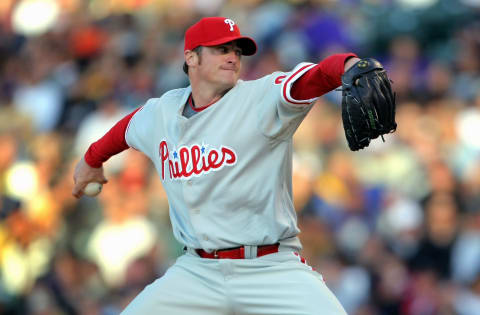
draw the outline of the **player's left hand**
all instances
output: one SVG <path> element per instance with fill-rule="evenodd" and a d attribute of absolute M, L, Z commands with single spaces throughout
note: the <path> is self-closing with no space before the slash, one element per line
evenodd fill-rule
<path fill-rule="evenodd" d="M 89 182 L 97 182 L 101 184 L 107 183 L 107 179 L 105 178 L 104 173 L 103 167 L 98 168 L 94 168 L 88 165 L 83 158 L 76 165 L 73 177 L 74 181 L 74 187 L 71 194 L 77 198 L 80 198 L 84 194 L 83 190 Z"/>
<path fill-rule="evenodd" d="M 369 145 L 371 140 L 383 135 L 395 131 L 397 126 L 395 119 L 395 96 L 386 73 L 382 65 L 376 59 L 368 58 L 357 62 L 346 71 L 342 76 L 342 119 L 346 137 L 350 148 L 353 152 L 364 148 Z"/>

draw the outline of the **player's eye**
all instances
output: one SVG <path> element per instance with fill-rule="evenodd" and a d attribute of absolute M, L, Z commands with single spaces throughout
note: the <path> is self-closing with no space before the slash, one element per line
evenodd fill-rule
<path fill-rule="evenodd" d="M 242 54 L 242 50 L 240 49 L 235 49 L 235 54 L 240 57 Z"/>

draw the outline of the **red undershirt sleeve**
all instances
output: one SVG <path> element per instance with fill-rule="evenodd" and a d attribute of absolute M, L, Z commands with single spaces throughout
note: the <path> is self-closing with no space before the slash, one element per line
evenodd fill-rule
<path fill-rule="evenodd" d="M 129 147 L 125 139 L 125 135 L 129 122 L 135 113 L 143 107 L 139 107 L 116 123 L 105 135 L 97 141 L 91 144 L 84 156 L 85 162 L 90 166 L 96 168 L 101 167 L 104 162 L 114 155 L 119 153 L 129 148 Z"/>
<path fill-rule="evenodd" d="M 344 72 L 344 66 L 347 59 L 351 57 L 358 57 L 352 53 L 346 53 L 344 54 L 337 54 L 329 56 L 312 68 L 293 83 L 290 94 L 294 99 L 299 100 L 311 99 L 322 95 L 333 90 L 341 85 L 341 76 Z"/>

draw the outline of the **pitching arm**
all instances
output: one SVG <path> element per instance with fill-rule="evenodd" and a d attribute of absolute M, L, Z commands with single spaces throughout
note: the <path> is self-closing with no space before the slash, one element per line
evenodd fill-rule
<path fill-rule="evenodd" d="M 116 124 L 101 138 L 97 141 L 91 144 L 84 156 L 76 165 L 73 178 L 74 180 L 74 186 L 72 193 L 76 198 L 80 198 L 83 194 L 83 190 L 89 182 L 98 182 L 102 184 L 106 183 L 107 181 L 105 177 L 102 165 L 106 161 L 111 157 L 129 148 L 129 147 L 125 139 L 125 133 L 132 117 L 141 107 L 121 119 L 117 124 Z"/>

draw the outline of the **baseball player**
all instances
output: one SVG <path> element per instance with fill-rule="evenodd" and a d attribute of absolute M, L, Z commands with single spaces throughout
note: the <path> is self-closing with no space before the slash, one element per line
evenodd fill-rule
<path fill-rule="evenodd" d="M 243 56 L 254 55 L 258 47 L 253 39 L 242 35 L 234 20 L 222 17 L 208 17 L 201 20 L 186 30 L 184 52 L 185 61 L 184 70 L 190 79 L 190 86 L 169 91 L 160 97 L 148 100 L 145 104 L 122 119 L 107 133 L 91 146 L 75 168 L 73 196 L 82 197 L 84 187 L 91 182 L 107 183 L 101 166 L 110 157 L 131 147 L 144 153 L 151 159 L 161 179 L 169 200 L 171 221 L 175 238 L 185 246 L 185 252 L 164 275 L 146 287 L 126 308 L 122 314 L 222 315 L 227 314 L 245 315 L 278 314 L 332 315 L 346 313 L 339 302 L 327 287 L 321 275 L 310 267 L 300 255 L 301 245 L 298 236 L 297 219 L 292 200 L 292 136 L 319 96 L 340 86 L 342 74 L 360 59 L 351 53 L 333 55 L 316 64 L 303 62 L 289 72 L 276 72 L 253 81 L 238 80 Z"/>

